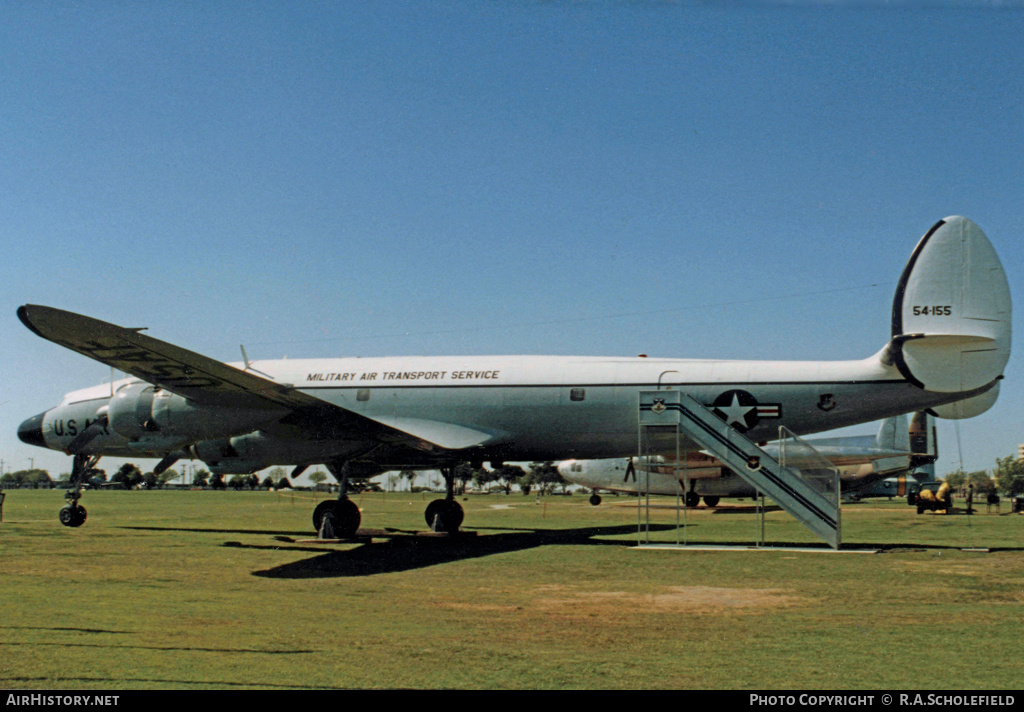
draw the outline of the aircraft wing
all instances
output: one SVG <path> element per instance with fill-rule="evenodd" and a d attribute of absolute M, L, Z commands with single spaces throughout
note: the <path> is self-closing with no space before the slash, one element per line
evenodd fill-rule
<path fill-rule="evenodd" d="M 391 424 L 352 412 L 303 392 L 288 384 L 279 383 L 143 334 L 140 329 L 123 327 L 71 312 L 38 305 L 23 305 L 17 311 L 19 319 L 38 336 L 203 405 L 261 410 L 292 411 L 283 417 L 282 423 L 311 427 L 330 434 L 361 437 L 395 445 L 405 445 L 419 450 L 456 449 L 478 445 L 493 439 L 494 435 L 451 424 L 432 421 L 413 421 Z"/>
<path fill-rule="evenodd" d="M 126 328 L 74 313 L 43 306 L 25 305 L 18 309 L 18 317 L 28 328 L 41 337 L 128 374 L 204 405 L 259 409 L 295 408 L 324 402 L 289 387 L 238 369 L 215 360 L 145 335 L 140 329 Z"/>

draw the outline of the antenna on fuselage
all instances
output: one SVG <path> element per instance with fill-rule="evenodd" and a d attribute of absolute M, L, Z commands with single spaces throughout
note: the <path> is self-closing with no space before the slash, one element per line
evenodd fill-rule
<path fill-rule="evenodd" d="M 245 367 L 244 370 L 247 371 L 252 371 L 267 377 L 273 380 L 273 377 L 266 373 L 253 368 L 247 356 L 244 346 L 240 344 L 240 347 Z"/>

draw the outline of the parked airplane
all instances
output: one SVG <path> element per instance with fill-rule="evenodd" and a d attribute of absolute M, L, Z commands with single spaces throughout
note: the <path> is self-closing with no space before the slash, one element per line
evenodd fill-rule
<path fill-rule="evenodd" d="M 757 496 L 756 489 L 714 457 L 700 452 L 688 453 L 678 466 L 666 456 L 658 456 L 650 461 L 637 457 L 597 460 L 569 460 L 560 462 L 556 469 L 566 481 L 593 489 L 590 503 L 596 506 L 601 502 L 600 491 L 683 496 L 687 507 L 697 507 L 701 498 L 710 507 L 716 506 L 722 498 L 745 498 Z M 838 470 L 843 498 L 858 499 L 871 485 L 883 479 L 906 474 L 920 466 L 934 462 L 937 457 L 934 423 L 926 412 L 914 413 L 909 426 L 905 414 L 883 420 L 876 435 L 810 439 L 804 442 L 814 450 L 807 450 L 797 443 L 788 448 L 787 465 L 801 469 L 820 470 L 822 457 Z M 766 443 L 762 449 L 777 460 L 783 449 L 778 441 Z"/>
<path fill-rule="evenodd" d="M 857 499 L 889 497 L 908 497 L 908 504 L 913 504 L 921 485 L 937 481 L 934 463 L 915 468 L 905 473 L 901 473 L 872 483 L 855 493 Z"/>
<path fill-rule="evenodd" d="M 731 361 L 545 356 L 455 356 L 279 360 L 229 365 L 119 326 L 47 306 L 23 305 L 18 318 L 37 335 L 129 374 L 126 379 L 68 393 L 60 404 L 21 423 L 18 436 L 25 442 L 74 455 L 68 505 L 60 512 L 62 524 L 81 526 L 87 515 L 79 503 L 83 475 L 101 456 L 160 457 L 159 472 L 181 457 L 197 458 L 222 472 L 248 473 L 274 465 L 306 466 L 321 463 L 341 482 L 339 500 L 320 503 L 312 516 L 317 529 L 326 515 L 342 536 L 357 531 L 361 513 L 346 495 L 349 476 L 368 476 L 391 469 L 441 469 L 448 484 L 446 498 L 429 503 L 425 519 L 439 530 L 456 531 L 464 515 L 453 494 L 452 471 L 459 462 L 534 461 L 625 457 L 637 451 L 638 392 L 670 385 L 712 409 L 736 431 L 756 442 L 772 438 L 781 424 L 800 436 L 929 408 L 940 417 L 968 417 L 985 411 L 994 403 L 1010 349 L 1011 313 L 1007 281 L 996 252 L 979 226 L 960 216 L 939 221 L 919 241 L 899 280 L 892 311 L 890 340 L 878 353 L 857 361 Z"/>

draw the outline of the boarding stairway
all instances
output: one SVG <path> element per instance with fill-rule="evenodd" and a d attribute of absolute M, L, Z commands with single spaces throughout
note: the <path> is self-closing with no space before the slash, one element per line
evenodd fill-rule
<path fill-rule="evenodd" d="M 838 473 L 828 460 L 816 453 L 811 446 L 782 429 L 778 461 L 696 399 L 677 390 L 659 390 L 640 392 L 640 415 L 641 441 L 645 440 L 645 429 L 667 444 L 673 426 L 681 434 L 718 459 L 750 485 L 773 501 L 833 548 L 838 549 L 841 543 L 841 523 Z"/>

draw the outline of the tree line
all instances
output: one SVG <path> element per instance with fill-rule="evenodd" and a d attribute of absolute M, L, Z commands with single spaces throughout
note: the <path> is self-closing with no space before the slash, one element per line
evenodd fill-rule
<path fill-rule="evenodd" d="M 542 494 L 550 494 L 557 487 L 565 488 L 569 483 L 562 478 L 553 462 L 531 462 L 526 470 L 520 465 L 503 464 L 490 468 L 463 463 L 456 467 L 453 475 L 456 494 L 463 494 L 470 483 L 478 489 L 486 489 L 490 486 L 495 485 L 503 489 L 507 495 L 512 491 L 512 486 L 519 486 L 523 493 L 538 492 Z M 420 473 L 413 470 L 400 470 L 399 476 L 408 480 L 411 487 L 412 482 Z"/>
<path fill-rule="evenodd" d="M 520 466 L 504 464 L 491 469 L 463 464 L 456 468 L 454 477 L 457 493 L 463 493 L 470 482 L 479 489 L 498 483 L 508 494 L 516 484 L 526 493 L 533 491 L 548 494 L 558 487 L 564 487 L 568 484 L 560 475 L 552 462 L 530 463 L 528 470 Z M 181 478 L 181 473 L 171 467 L 160 474 L 144 472 L 133 463 L 124 463 L 109 479 L 105 469 L 91 468 L 86 475 L 87 484 L 97 488 L 114 486 L 129 489 L 161 489 Z M 205 489 L 282 489 L 292 487 L 284 468 L 274 466 L 261 480 L 256 474 L 237 474 L 229 477 L 203 469 L 193 472 L 190 482 L 179 482 L 188 486 Z M 36 468 L 4 474 L 0 479 L 0 487 L 52 487 L 65 485 L 70 474 L 65 473 L 55 482 L 46 470 Z M 307 476 L 316 486 L 327 480 L 328 475 L 318 471 Z M 411 482 L 421 473 L 404 469 L 398 474 Z"/>
<path fill-rule="evenodd" d="M 996 459 L 996 467 L 990 471 L 985 470 L 966 472 L 961 469 L 947 474 L 943 478 L 950 487 L 957 490 L 964 490 L 973 485 L 975 493 L 983 495 L 988 494 L 1001 494 L 1012 497 L 1024 495 L 1024 460 L 1018 459 L 1015 455 Z"/>
<path fill-rule="evenodd" d="M 181 473 L 171 468 L 159 474 L 144 472 L 133 463 L 124 463 L 109 479 L 104 469 L 92 468 L 86 474 L 86 483 L 94 488 L 109 487 L 121 487 L 127 489 L 161 489 L 182 477 Z M 273 488 L 278 489 L 292 487 L 283 468 L 273 468 L 262 480 L 255 475 L 233 475 L 226 479 L 223 474 L 210 472 L 204 469 L 195 471 L 188 486 L 206 489 L 242 489 Z M 0 488 L 48 488 L 66 485 L 70 475 L 65 472 L 55 481 L 46 470 L 36 468 L 6 473 L 0 477 Z"/>
<path fill-rule="evenodd" d="M 24 486 L 33 487 L 49 487 L 53 486 L 53 481 L 47 470 L 36 468 L 21 470 L 7 473 L 0 477 L 0 487 L 20 487 Z"/>
<path fill-rule="evenodd" d="M 526 494 L 535 490 L 547 495 L 557 487 L 564 487 L 568 484 L 560 475 L 552 462 L 530 463 L 527 471 L 520 466 L 504 464 L 492 469 L 464 464 L 457 466 L 454 476 L 457 493 L 463 493 L 470 482 L 480 489 L 496 483 L 508 492 L 517 484 Z M 991 471 L 985 470 L 966 472 L 961 469 L 948 473 L 943 478 L 952 488 L 962 490 L 973 484 L 976 494 L 997 493 L 1013 497 L 1024 495 L 1024 461 L 1013 455 L 996 459 L 996 466 Z M 274 467 L 261 479 L 256 475 L 234 475 L 227 479 L 221 474 L 202 469 L 193 474 L 190 486 L 198 488 L 223 489 L 290 488 L 291 484 L 283 467 Z M 87 473 L 87 480 L 94 488 L 112 484 L 130 488 L 162 488 L 182 476 L 175 469 L 169 469 L 158 475 L 143 471 L 132 463 L 124 463 L 109 479 L 105 470 L 94 468 Z M 65 472 L 56 482 L 45 469 L 31 468 L 7 473 L 0 476 L 0 488 L 35 487 L 57 487 L 70 476 Z M 404 469 L 399 475 L 411 482 L 420 473 Z M 327 479 L 324 473 L 314 473 L 309 477 L 316 485 Z"/>

